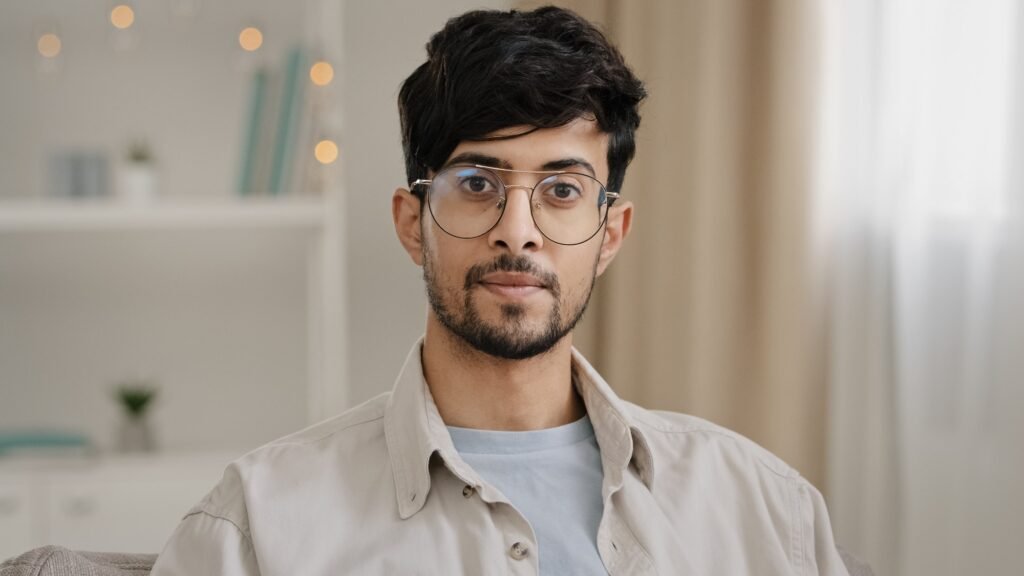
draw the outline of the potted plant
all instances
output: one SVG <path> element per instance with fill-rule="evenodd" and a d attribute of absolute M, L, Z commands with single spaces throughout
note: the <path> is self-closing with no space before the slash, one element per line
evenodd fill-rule
<path fill-rule="evenodd" d="M 154 434 L 146 417 L 148 409 L 153 403 L 157 390 L 150 382 L 142 380 L 131 380 L 121 383 L 116 390 L 116 397 L 123 410 L 123 416 L 117 442 L 119 451 L 126 452 L 150 452 L 156 449 Z"/>
<path fill-rule="evenodd" d="M 121 173 L 118 192 L 120 197 L 127 202 L 135 204 L 144 204 L 154 200 L 157 193 L 156 170 L 152 151 L 146 142 L 142 140 L 136 140 L 129 146 Z"/>

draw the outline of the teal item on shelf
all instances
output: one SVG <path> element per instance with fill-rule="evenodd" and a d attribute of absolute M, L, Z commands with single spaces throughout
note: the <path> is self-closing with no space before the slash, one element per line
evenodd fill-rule
<path fill-rule="evenodd" d="M 268 189 L 271 194 L 281 194 L 287 192 L 285 187 L 288 182 L 295 148 L 298 120 L 301 110 L 303 87 L 303 64 L 304 58 L 302 48 L 296 47 L 290 51 L 283 81 L 283 90 L 279 110 L 279 117 L 275 139 L 269 185 Z"/>
<path fill-rule="evenodd" d="M 22 432 L 10 432 L 0 433 L 0 456 L 17 451 L 30 450 L 32 451 L 50 449 L 86 448 L 90 446 L 88 438 L 82 434 L 61 432 L 35 431 L 26 431 Z"/>
<path fill-rule="evenodd" d="M 254 73 L 250 95 L 248 123 L 244 142 L 238 189 L 239 195 L 247 195 L 256 191 L 256 166 L 259 147 L 259 142 L 262 130 L 261 124 L 268 79 L 266 69 L 260 68 Z"/>

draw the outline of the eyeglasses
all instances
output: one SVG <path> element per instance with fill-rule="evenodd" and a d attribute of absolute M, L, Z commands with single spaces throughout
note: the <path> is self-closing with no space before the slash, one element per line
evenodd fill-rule
<path fill-rule="evenodd" d="M 537 228 L 547 239 L 561 245 L 577 245 L 590 240 L 600 229 L 605 222 L 608 209 L 619 196 L 617 192 L 610 192 L 594 177 L 580 173 L 557 171 L 527 171 L 488 167 L 479 165 L 453 165 L 443 169 L 432 179 L 420 179 L 413 182 L 411 188 L 426 187 L 426 199 L 432 218 L 443 231 L 456 238 L 469 239 L 484 235 L 494 228 L 502 218 L 507 202 L 508 189 L 519 188 L 529 190 L 531 215 Z M 535 186 L 506 185 L 499 176 L 498 172 L 535 174 L 543 177 Z"/>

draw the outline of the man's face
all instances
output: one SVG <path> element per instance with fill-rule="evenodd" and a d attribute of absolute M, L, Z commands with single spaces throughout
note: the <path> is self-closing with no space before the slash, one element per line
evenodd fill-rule
<path fill-rule="evenodd" d="M 480 238 L 460 239 L 443 232 L 425 210 L 421 222 L 423 269 L 432 314 L 443 327 L 478 351 L 501 358 L 524 359 L 548 351 L 572 330 L 587 305 L 598 270 L 604 229 L 582 244 L 569 246 L 552 243 L 537 229 L 530 211 L 528 188 L 507 188 L 507 204 L 499 223 Z M 579 120 L 560 128 L 540 130 L 510 139 L 459 143 L 446 164 L 479 164 L 508 169 L 541 171 L 557 164 L 560 169 L 587 173 L 606 183 L 608 174 L 606 155 L 608 138 L 593 121 Z M 533 187 L 542 175 L 497 172 L 507 186 Z M 494 135 L 519 134 L 526 129 L 517 126 Z"/>

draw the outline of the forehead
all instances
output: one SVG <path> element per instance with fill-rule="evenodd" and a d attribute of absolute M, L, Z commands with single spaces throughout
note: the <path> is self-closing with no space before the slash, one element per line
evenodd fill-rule
<path fill-rule="evenodd" d="M 594 175 L 602 181 L 606 180 L 608 174 L 607 159 L 609 135 L 598 128 L 597 121 L 579 118 L 561 127 L 532 130 L 530 126 L 513 126 L 488 134 L 489 138 L 508 136 L 509 138 L 460 142 L 446 161 L 446 165 L 453 163 L 461 156 L 476 154 L 493 158 L 501 163 L 497 167 L 519 170 L 541 170 L 556 164 L 567 169 L 566 161 L 578 160 L 593 167 Z"/>

